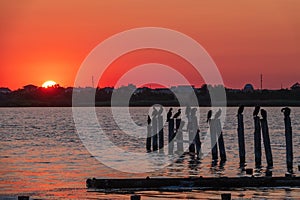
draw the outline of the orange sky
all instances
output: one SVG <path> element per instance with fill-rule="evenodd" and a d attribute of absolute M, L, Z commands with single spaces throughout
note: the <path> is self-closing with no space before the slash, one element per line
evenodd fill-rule
<path fill-rule="evenodd" d="M 300 80 L 300 0 L 246 0 L 242 1 L 166 0 L 117 0 L 61 0 L 28 0 L 24 1 L 12 0 L 0 1 L 0 86 L 15 89 L 31 83 L 40 87 L 45 80 L 52 79 L 64 87 L 73 85 L 74 79 L 82 61 L 95 46 L 112 35 L 128 29 L 149 26 L 169 28 L 183 33 L 198 41 L 210 54 L 218 66 L 226 87 L 241 88 L 247 82 L 253 83 L 255 87 L 259 87 L 259 74 L 264 73 L 264 88 L 273 88 L 288 87 Z M 203 83 L 201 77 L 194 74 L 184 61 L 178 61 L 177 55 L 170 55 L 166 52 L 159 55 L 159 51 L 145 51 L 143 52 L 132 52 L 115 61 L 105 74 L 103 81 L 99 83 L 103 86 L 113 84 L 120 75 L 136 65 L 155 61 L 170 65 L 185 74 L 192 84 L 199 85 Z"/>

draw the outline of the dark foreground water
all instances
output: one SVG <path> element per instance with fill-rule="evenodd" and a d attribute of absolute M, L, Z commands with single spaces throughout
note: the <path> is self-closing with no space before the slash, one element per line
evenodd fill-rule
<path fill-rule="evenodd" d="M 47 199 L 130 199 L 130 193 L 108 194 L 101 192 L 87 191 L 85 184 L 85 180 L 90 177 L 107 178 L 134 177 L 144 177 L 148 176 L 157 177 L 176 177 L 199 176 L 210 177 L 229 176 L 234 177 L 242 175 L 238 167 L 238 151 L 236 127 L 236 116 L 237 108 L 228 108 L 226 121 L 224 127 L 224 137 L 228 160 L 223 168 L 216 167 L 212 168 L 210 154 L 197 163 L 191 161 L 189 156 L 185 156 L 182 161 L 174 163 L 158 171 L 138 174 L 132 174 L 118 171 L 104 165 L 88 152 L 76 133 L 71 108 L 0 108 L 0 199 L 22 195 L 27 195 L 32 198 Z M 265 108 L 268 112 L 270 132 L 274 163 L 273 176 L 283 176 L 286 170 L 285 161 L 285 145 L 283 115 L 278 108 Z M 100 123 L 106 133 L 116 145 L 129 151 L 145 152 L 145 141 L 127 137 L 116 125 L 111 117 L 110 108 L 96 108 L 97 115 Z M 252 188 L 244 189 L 234 188 L 230 191 L 233 199 L 300 199 L 300 188 Z M 201 191 L 177 192 L 161 192 L 151 191 L 137 192 L 144 199 L 220 199 L 220 194 L 225 191 L 199 190 Z M 293 139 L 294 145 L 294 169 L 296 176 L 300 175 L 297 166 L 300 161 L 300 107 L 292 108 Z M 245 108 L 245 135 L 248 167 L 254 169 L 252 108 Z M 145 125 L 148 108 L 131 108 L 130 112 L 135 123 L 139 125 Z M 207 127 L 205 119 L 208 108 L 200 108 L 200 123 L 202 139 L 206 136 Z M 119 162 L 114 157 L 113 151 L 111 159 L 115 163 Z M 255 176 L 263 176 L 263 173 L 256 173 Z M 265 159 L 263 155 L 262 161 L 265 166 Z"/>

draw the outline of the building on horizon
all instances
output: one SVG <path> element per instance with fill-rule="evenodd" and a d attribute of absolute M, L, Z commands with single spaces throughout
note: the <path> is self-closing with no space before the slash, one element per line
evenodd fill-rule
<path fill-rule="evenodd" d="M 244 86 L 243 91 L 244 92 L 250 93 L 249 92 L 251 93 L 254 92 L 254 88 L 252 84 L 248 83 Z"/>
<path fill-rule="evenodd" d="M 300 85 L 297 81 L 296 83 L 292 85 L 290 89 L 293 90 L 300 90 Z"/>
<path fill-rule="evenodd" d="M 5 87 L 1 87 L 0 90 L 0 94 L 7 94 L 11 93 L 11 90 L 9 88 Z"/>

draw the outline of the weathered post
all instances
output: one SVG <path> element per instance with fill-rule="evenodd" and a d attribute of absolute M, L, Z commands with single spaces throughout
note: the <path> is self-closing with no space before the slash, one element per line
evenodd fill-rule
<path fill-rule="evenodd" d="M 261 133 L 260 120 L 259 116 L 257 116 L 259 112 L 260 108 L 260 106 L 256 106 L 254 112 L 253 111 L 254 123 L 255 130 L 254 133 L 254 142 L 255 160 L 255 164 L 256 168 L 261 168 Z"/>
<path fill-rule="evenodd" d="M 201 145 L 200 134 L 200 130 L 198 129 L 195 136 L 195 141 L 196 149 L 197 159 L 200 159 L 201 153 Z"/>
<path fill-rule="evenodd" d="M 267 120 L 267 114 L 266 110 L 262 109 L 261 108 L 261 113 L 262 117 L 261 122 L 261 126 L 263 138 L 264 148 L 265 148 L 265 152 L 267 163 L 267 168 L 269 169 L 273 168 L 273 160 L 271 148 L 270 142 L 269 131 Z"/>
<path fill-rule="evenodd" d="M 195 153 L 194 137 L 193 130 L 193 123 L 191 117 L 192 116 L 188 116 L 188 124 L 187 128 L 189 141 L 189 153 Z"/>
<path fill-rule="evenodd" d="M 221 196 L 221 200 L 231 200 L 231 193 L 222 193 Z"/>
<path fill-rule="evenodd" d="M 140 200 L 141 198 L 141 196 L 139 195 L 131 195 L 130 200 Z"/>
<path fill-rule="evenodd" d="M 216 136 L 218 139 L 218 143 L 220 155 L 221 161 L 219 162 L 223 163 L 226 162 L 227 158 L 226 157 L 226 153 L 225 146 L 224 142 L 222 129 L 220 120 L 219 118 L 221 115 L 222 110 L 220 108 L 217 113 L 215 115 Z"/>
<path fill-rule="evenodd" d="M 157 151 L 158 149 L 158 120 L 157 118 L 158 112 L 154 106 L 152 114 L 152 143 L 153 151 Z"/>
<path fill-rule="evenodd" d="M 169 119 L 168 124 L 168 141 L 169 143 L 168 148 L 169 154 L 173 154 L 174 144 L 173 137 L 174 139 L 174 119 L 172 118 L 173 119 Z"/>
<path fill-rule="evenodd" d="M 153 117 L 155 118 L 152 118 L 152 141 L 153 151 L 157 151 L 158 149 L 158 136 L 157 132 L 158 128 L 157 117 Z"/>
<path fill-rule="evenodd" d="M 238 126 L 237 130 L 238 134 L 238 140 L 239 152 L 240 166 L 241 168 L 244 167 L 246 162 L 245 157 L 246 157 L 245 154 L 246 154 L 245 149 L 244 131 L 244 123 L 243 116 L 244 106 L 240 106 L 238 110 L 238 116 L 237 114 L 238 122 Z"/>
<path fill-rule="evenodd" d="M 147 127 L 147 133 L 146 144 L 146 148 L 147 152 L 151 152 L 151 140 L 152 134 L 151 119 L 149 115 L 148 114 Z"/>
<path fill-rule="evenodd" d="M 211 142 L 212 154 L 212 160 L 213 164 L 217 163 L 218 159 L 218 154 L 217 143 L 217 139 L 215 127 L 215 120 L 210 118 L 212 117 L 212 111 L 210 110 L 207 115 L 207 122 L 209 123 L 210 131 Z"/>
<path fill-rule="evenodd" d="M 175 132 L 176 131 L 179 129 L 181 121 L 180 117 L 179 119 L 176 119 L 175 122 L 175 130 L 176 128 Z"/>
<path fill-rule="evenodd" d="M 161 106 L 160 109 L 158 113 L 158 128 L 159 130 L 158 134 L 159 140 L 159 149 L 162 150 L 163 150 L 164 144 L 164 136 L 163 123 L 163 119 L 162 115 L 163 109 Z"/>
<path fill-rule="evenodd" d="M 190 106 L 187 106 L 185 112 L 187 119 L 188 122 L 187 125 L 188 138 L 189 142 L 189 153 L 195 153 L 195 148 L 194 143 L 193 139 L 194 140 L 192 128 L 193 124 L 191 115 L 191 110 Z"/>
<path fill-rule="evenodd" d="M 177 151 L 180 156 L 184 151 L 183 140 L 183 134 L 182 129 L 184 126 L 185 122 L 183 121 L 181 121 L 179 129 L 177 131 L 176 135 L 177 147 Z"/>
<path fill-rule="evenodd" d="M 28 196 L 18 196 L 18 200 L 29 200 L 31 198 Z"/>
<path fill-rule="evenodd" d="M 287 172 L 289 173 L 293 173 L 293 146 L 292 133 L 292 129 L 290 115 L 291 109 L 287 107 L 285 108 L 284 108 L 280 111 L 284 112 L 284 116 L 285 130 L 286 150 L 286 156 Z"/>
<path fill-rule="evenodd" d="M 197 158 L 199 158 L 201 151 L 201 147 L 200 136 L 199 134 L 200 132 L 198 124 L 198 120 L 196 114 L 197 110 L 198 109 L 194 108 L 192 109 L 191 110 L 190 118 L 191 122 L 191 140 L 193 146 L 191 150 L 193 150 L 193 154 L 195 152 L 195 148 L 196 146 L 196 150 Z"/>

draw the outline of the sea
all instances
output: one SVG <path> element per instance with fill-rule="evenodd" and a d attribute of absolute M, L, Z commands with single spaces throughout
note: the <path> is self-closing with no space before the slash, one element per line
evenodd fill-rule
<path fill-rule="evenodd" d="M 273 188 L 232 188 L 225 190 L 203 189 L 180 192 L 175 189 L 168 191 L 114 191 L 109 192 L 87 189 L 86 184 L 86 178 L 120 178 L 171 177 L 234 177 L 247 176 L 239 167 L 239 162 L 237 128 L 237 107 L 226 108 L 226 112 L 223 131 L 227 157 L 227 161 L 224 166 L 211 166 L 211 155 L 208 151 L 199 161 L 195 161 L 189 154 L 182 155 L 180 163 L 174 158 L 169 156 L 167 151 L 156 153 L 147 153 L 145 148 L 146 142 L 146 129 L 133 130 L 130 136 L 130 126 L 124 131 L 122 127 L 133 122 L 137 127 L 147 127 L 147 115 L 151 113 L 149 107 L 136 107 L 128 108 L 130 117 L 123 120 L 123 125 L 118 124 L 119 120 L 115 120 L 111 107 L 96 107 L 94 111 L 100 126 L 87 126 L 96 136 L 101 126 L 101 132 L 106 135 L 111 144 L 124 151 L 116 151 L 108 146 L 104 151 L 93 151 L 93 147 L 88 146 L 83 135 L 78 132 L 73 113 L 71 107 L 29 107 L 19 108 L 0 108 L 0 199 L 15 199 L 19 196 L 28 196 L 32 199 L 129 199 L 133 194 L 140 195 L 142 200 L 153 199 L 221 199 L 221 193 L 231 193 L 232 199 L 300 199 L 300 188 L 285 187 Z M 264 108 L 268 113 L 268 124 L 274 163 L 273 176 L 284 176 L 286 172 L 286 160 L 284 118 L 280 107 L 268 107 Z M 254 157 L 254 126 L 252 114 L 254 108 L 246 107 L 244 113 L 246 156 L 247 168 L 255 168 Z M 298 168 L 300 161 L 300 107 L 291 107 L 291 118 L 293 134 L 293 149 L 294 157 L 293 170 L 295 176 L 300 176 Z M 204 145 L 208 132 L 208 126 L 206 122 L 206 118 L 209 108 L 199 107 L 198 112 L 198 119 L 201 139 Z M 265 151 L 262 143 L 262 169 L 255 172 L 254 176 L 263 176 L 266 166 Z M 147 168 L 146 159 L 158 160 L 159 167 Z M 135 155 L 134 162 L 126 162 L 126 156 L 122 152 L 127 155 L 131 153 Z M 165 144 L 167 143 L 167 122 L 164 126 Z M 76 110 L 81 109 L 83 113 L 89 109 L 83 107 Z M 108 155 L 102 156 L 101 152 L 109 152 Z M 164 108 L 164 114 L 169 108 Z M 175 112 L 179 108 L 173 108 Z"/>

